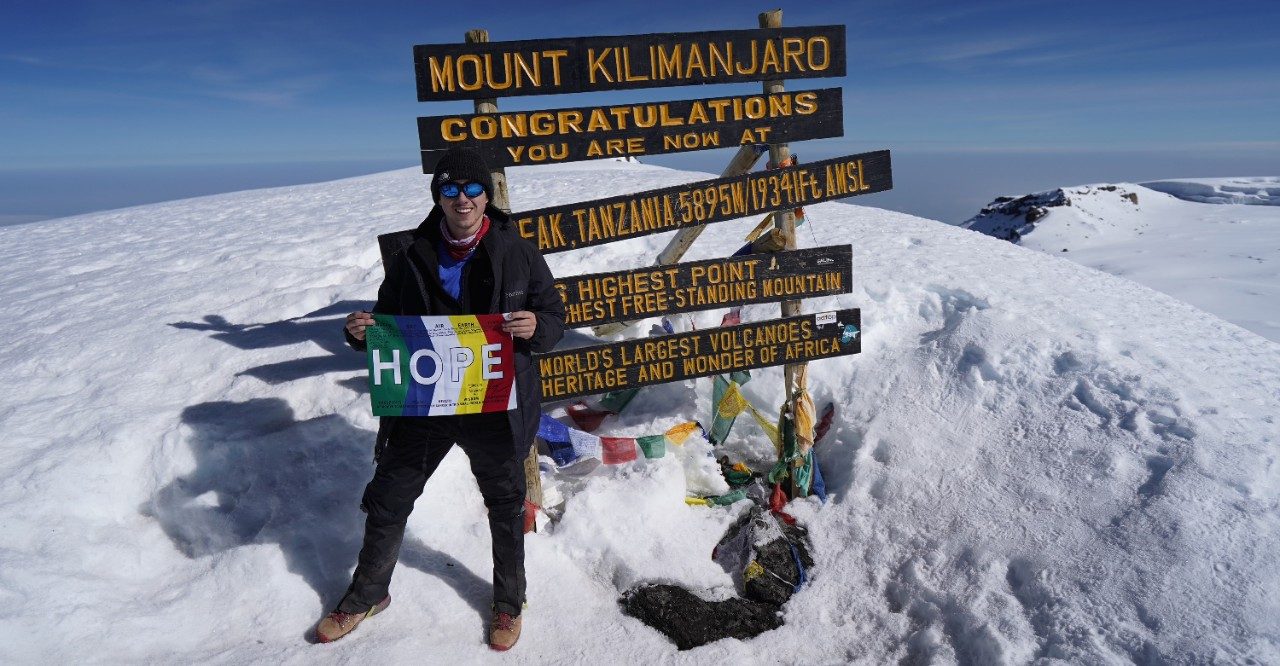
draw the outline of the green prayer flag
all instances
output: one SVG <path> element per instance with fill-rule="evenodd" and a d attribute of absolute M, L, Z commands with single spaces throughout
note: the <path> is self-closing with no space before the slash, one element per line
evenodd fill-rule
<path fill-rule="evenodd" d="M 652 435 L 637 438 L 636 442 L 641 449 L 645 457 L 650 459 L 663 457 L 666 453 L 666 439 L 665 435 Z"/>

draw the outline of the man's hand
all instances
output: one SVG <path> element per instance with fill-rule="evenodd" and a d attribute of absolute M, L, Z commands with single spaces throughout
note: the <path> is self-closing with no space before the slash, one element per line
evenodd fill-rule
<path fill-rule="evenodd" d="M 525 311 L 516 311 L 504 316 L 506 317 L 501 329 L 516 338 L 529 339 L 533 336 L 537 326 L 537 319 L 533 312 Z"/>
<path fill-rule="evenodd" d="M 364 311 L 359 311 L 351 313 L 347 316 L 346 329 L 356 340 L 364 341 L 366 328 L 375 324 L 374 320 L 371 313 Z"/>

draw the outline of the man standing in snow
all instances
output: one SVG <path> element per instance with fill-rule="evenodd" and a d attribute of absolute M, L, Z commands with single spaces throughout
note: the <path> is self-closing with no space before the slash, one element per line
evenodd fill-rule
<path fill-rule="evenodd" d="M 503 327 L 515 340 L 517 408 L 508 412 L 432 417 L 382 417 L 375 450 L 377 469 L 361 500 L 367 516 L 364 540 L 351 584 L 341 602 L 317 627 L 317 640 L 328 643 L 349 633 L 362 621 L 390 604 L 389 585 L 410 513 L 426 482 L 455 442 L 465 451 L 487 507 L 492 537 L 494 602 L 489 647 L 506 651 L 519 638 L 525 590 L 523 541 L 525 482 L 523 463 L 536 434 L 540 413 L 540 379 L 530 353 L 548 351 L 563 337 L 565 310 L 549 269 L 534 245 L 518 235 L 504 212 L 489 204 L 493 189 L 491 174 L 480 155 L 472 149 L 454 148 L 442 155 L 430 182 L 435 207 L 414 233 L 412 245 L 389 259 L 373 312 L 398 315 L 510 314 Z M 348 315 L 344 333 L 350 346 L 364 352 L 366 328 L 374 324 L 370 312 L 360 311 Z"/>

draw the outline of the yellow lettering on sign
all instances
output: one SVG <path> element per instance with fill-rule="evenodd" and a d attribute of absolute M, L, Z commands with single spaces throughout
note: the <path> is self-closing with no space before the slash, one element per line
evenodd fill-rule
<path fill-rule="evenodd" d="M 527 217 L 516 220 L 517 229 L 520 236 L 528 240 L 534 240 L 536 237 L 536 233 L 532 227 L 532 219 Z"/>
<path fill-rule="evenodd" d="M 809 39 L 807 47 L 807 57 L 809 69 L 815 71 L 822 71 L 828 69 L 831 63 L 830 46 L 830 42 L 828 38 L 824 36 L 816 36 Z M 815 46 L 820 45 L 823 59 L 820 66 L 815 59 Z"/>
<path fill-rule="evenodd" d="M 536 136 L 547 136 L 555 133 L 555 118 L 550 112 L 535 112 L 529 118 L 530 132 Z"/>
<path fill-rule="evenodd" d="M 592 109 L 588 121 L 587 132 L 600 131 L 606 131 L 611 129 L 607 116 L 603 109 L 597 108 Z"/>
<path fill-rule="evenodd" d="M 480 89 L 484 86 L 484 81 L 483 66 L 480 58 L 473 54 L 468 54 L 457 57 L 457 78 L 459 87 L 465 91 L 472 91 Z M 470 65 L 473 73 L 473 79 L 469 83 L 465 78 L 467 72 L 465 65 Z"/>
<path fill-rule="evenodd" d="M 664 45 L 656 45 L 655 54 L 651 56 L 655 78 L 661 79 L 678 78 L 682 70 L 682 48 L 680 44 L 675 44 L 670 47 L 673 51 L 666 53 Z"/>
<path fill-rule="evenodd" d="M 684 123 L 683 119 L 670 117 L 670 108 L 668 104 L 664 103 L 658 106 L 660 120 L 660 124 L 665 127 L 683 125 Z"/>
<path fill-rule="evenodd" d="M 794 62 L 794 71 L 804 71 L 805 67 L 801 59 L 805 49 L 804 40 L 797 37 L 782 39 L 782 51 L 784 62 L 784 68 L 790 68 Z"/>
<path fill-rule="evenodd" d="M 705 123 L 709 122 L 705 107 L 703 105 L 700 101 L 694 101 L 691 106 L 690 110 L 687 117 L 687 122 L 690 124 Z"/>
<path fill-rule="evenodd" d="M 561 79 L 560 58 L 567 56 L 568 50 L 549 50 L 543 52 L 543 55 L 552 60 L 553 84 L 557 86 L 561 84 Z"/>
<path fill-rule="evenodd" d="M 688 58 L 684 75 L 684 78 L 692 78 L 693 72 L 695 68 L 699 71 L 700 75 L 705 78 L 707 74 L 701 53 L 697 43 L 690 43 L 688 50 Z"/>
<path fill-rule="evenodd" d="M 620 130 L 626 129 L 630 110 L 628 107 L 619 107 L 610 109 L 610 113 L 614 116 L 616 123 L 615 129 Z"/>
<path fill-rule="evenodd" d="M 724 42 L 725 50 L 722 52 L 715 43 L 707 43 L 707 53 L 709 62 L 710 76 L 716 76 L 718 64 L 721 72 L 726 75 L 732 75 L 732 42 Z"/>
<path fill-rule="evenodd" d="M 512 86 L 512 53 L 502 53 L 502 59 L 503 65 L 502 70 L 504 77 L 503 82 L 499 83 L 494 75 L 493 58 L 491 55 L 486 55 L 484 59 L 484 76 L 490 88 L 497 90 L 505 90 Z"/>
<path fill-rule="evenodd" d="M 563 213 L 557 213 L 547 216 L 539 216 L 539 237 L 548 239 L 549 246 L 554 247 L 562 247 L 567 244 L 566 239 L 561 228 L 561 222 L 563 217 Z"/>
<path fill-rule="evenodd" d="M 582 112 L 574 110 L 560 112 L 558 127 L 560 134 L 567 134 L 570 130 L 579 134 L 582 130 L 580 124 L 583 118 Z"/>
<path fill-rule="evenodd" d="M 433 56 L 428 61 L 431 83 L 433 92 L 447 91 L 451 92 L 455 90 L 455 85 L 453 73 L 452 56 L 445 56 L 442 61 Z"/>
<path fill-rule="evenodd" d="M 658 109 L 653 105 L 646 105 L 633 107 L 633 121 L 636 127 L 641 128 L 650 128 L 656 126 L 658 122 Z M 640 115 L 643 110 L 644 116 Z"/>
<path fill-rule="evenodd" d="M 773 95 L 769 97 L 769 106 L 768 115 L 771 117 L 788 116 L 792 115 L 792 96 L 787 94 Z"/>
<path fill-rule="evenodd" d="M 744 69 L 741 62 L 735 63 L 735 70 L 738 75 L 746 75 L 755 74 L 759 66 L 758 57 L 758 42 L 753 39 L 750 43 L 751 59 L 750 66 Z"/>
<path fill-rule="evenodd" d="M 466 140 L 466 134 L 457 132 L 454 128 L 465 128 L 465 122 L 459 118 L 447 118 L 441 122 L 441 134 L 444 139 L 451 142 Z"/>
<path fill-rule="evenodd" d="M 538 54 L 535 52 L 528 57 L 533 61 L 526 60 L 522 54 L 518 53 L 513 54 L 513 61 L 515 84 L 514 84 L 517 89 L 522 87 L 526 78 L 534 88 L 541 86 L 541 72 L 538 66 Z"/>
<path fill-rule="evenodd" d="M 505 114 L 500 117 L 500 132 L 504 138 L 517 137 L 523 137 L 528 135 L 528 117 L 524 114 Z"/>
<path fill-rule="evenodd" d="M 497 124 L 491 116 L 478 116 L 472 119 L 472 133 L 475 138 L 485 140 L 494 138 L 497 134 Z"/>
<path fill-rule="evenodd" d="M 812 92 L 804 92 L 796 95 L 795 100 L 796 112 L 801 115 L 809 115 L 815 112 L 817 108 L 817 94 Z"/>
<path fill-rule="evenodd" d="M 614 80 L 610 75 L 604 65 L 604 61 L 612 50 L 611 48 L 605 48 L 597 58 L 594 50 L 589 48 L 587 52 L 588 70 L 589 83 L 597 83 L 597 71 L 605 81 L 612 83 Z"/>
<path fill-rule="evenodd" d="M 773 40 L 766 40 L 764 44 L 764 54 L 761 62 L 760 73 L 762 75 L 771 71 L 772 69 L 772 73 L 781 73 L 781 66 L 777 49 Z"/>
<path fill-rule="evenodd" d="M 766 137 L 769 132 L 770 128 L 749 128 L 744 131 L 740 140 L 740 145 L 763 143 L 767 143 Z"/>
<path fill-rule="evenodd" d="M 726 112 L 731 102 L 731 100 L 708 100 L 707 105 L 712 108 L 715 113 L 715 118 L 717 122 L 724 122 L 726 118 Z"/>
<path fill-rule="evenodd" d="M 630 51 L 629 47 L 621 47 L 620 49 L 622 56 L 622 67 L 624 75 L 619 78 L 629 82 L 638 81 L 645 81 L 649 80 L 649 76 L 633 74 L 631 70 Z"/>

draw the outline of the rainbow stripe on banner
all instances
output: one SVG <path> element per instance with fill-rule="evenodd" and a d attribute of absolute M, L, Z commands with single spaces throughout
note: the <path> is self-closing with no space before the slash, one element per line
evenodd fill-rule
<path fill-rule="evenodd" d="M 374 314 L 375 325 L 366 330 L 367 358 L 372 409 L 375 416 L 434 416 L 508 411 L 517 407 L 517 393 L 513 390 L 515 373 L 513 337 L 501 330 L 503 315 L 424 316 L 420 317 Z"/>

